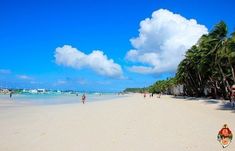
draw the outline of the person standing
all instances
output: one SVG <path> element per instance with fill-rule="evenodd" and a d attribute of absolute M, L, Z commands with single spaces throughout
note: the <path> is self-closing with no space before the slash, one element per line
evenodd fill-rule
<path fill-rule="evenodd" d="M 10 98 L 12 98 L 13 93 L 14 92 L 10 91 Z"/>
<path fill-rule="evenodd" d="M 84 93 L 82 96 L 82 103 L 85 104 L 86 96 Z"/>

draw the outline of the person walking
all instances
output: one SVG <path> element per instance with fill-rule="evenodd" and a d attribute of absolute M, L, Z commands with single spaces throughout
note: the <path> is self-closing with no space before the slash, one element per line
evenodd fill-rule
<path fill-rule="evenodd" d="M 82 96 L 82 103 L 85 104 L 86 96 L 84 93 Z"/>

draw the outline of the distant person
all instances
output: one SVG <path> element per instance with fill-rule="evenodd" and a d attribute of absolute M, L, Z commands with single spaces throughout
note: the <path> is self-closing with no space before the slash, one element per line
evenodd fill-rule
<path fill-rule="evenodd" d="M 231 88 L 231 101 L 230 99 L 231 103 L 231 107 L 234 108 L 235 106 L 235 86 L 234 84 Z"/>
<path fill-rule="evenodd" d="M 12 98 L 13 92 L 11 90 L 10 94 L 10 98 Z"/>
<path fill-rule="evenodd" d="M 82 103 L 85 104 L 86 96 L 84 93 L 82 96 Z"/>
<path fill-rule="evenodd" d="M 144 93 L 144 98 L 146 98 L 146 93 Z"/>

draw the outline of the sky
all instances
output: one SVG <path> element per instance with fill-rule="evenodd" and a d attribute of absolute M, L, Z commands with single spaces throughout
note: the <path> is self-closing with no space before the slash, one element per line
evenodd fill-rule
<path fill-rule="evenodd" d="M 185 51 L 195 44 L 200 36 L 209 32 L 215 24 L 222 20 L 225 21 L 230 32 L 235 31 L 235 0 L 229 0 L 225 1 L 215 0 L 122 0 L 42 0 L 24 0 L 18 1 L 14 0 L 0 0 L 0 88 L 6 87 L 11 88 L 39 88 L 68 90 L 114 92 L 121 91 L 128 87 L 146 87 L 159 80 L 174 76 L 179 63 L 184 57 Z"/>

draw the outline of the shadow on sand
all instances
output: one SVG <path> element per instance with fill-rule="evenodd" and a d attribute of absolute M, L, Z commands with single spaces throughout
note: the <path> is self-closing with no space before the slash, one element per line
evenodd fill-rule
<path fill-rule="evenodd" d="M 171 98 L 178 99 L 178 100 L 191 101 L 199 101 L 199 99 L 195 97 L 191 97 L 179 96 L 171 96 Z"/>
<path fill-rule="evenodd" d="M 224 110 L 233 111 L 231 112 L 235 113 L 235 108 L 232 108 L 231 103 L 229 101 L 225 101 L 227 102 L 222 102 L 224 103 L 220 104 L 218 109 L 220 110 Z"/>
<path fill-rule="evenodd" d="M 203 98 L 190 97 L 178 96 L 172 96 L 172 98 L 185 101 L 201 101 L 202 103 L 209 104 L 209 105 L 212 104 L 218 104 L 217 110 L 230 111 L 233 113 L 235 113 L 235 106 L 233 109 L 230 102 L 228 101 L 230 100 L 219 100 L 215 99 Z"/>

